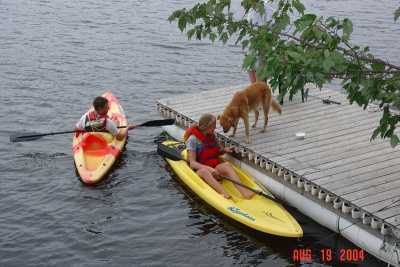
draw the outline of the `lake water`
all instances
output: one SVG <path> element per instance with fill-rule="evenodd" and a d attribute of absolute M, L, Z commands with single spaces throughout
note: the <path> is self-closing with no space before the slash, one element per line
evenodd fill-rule
<path fill-rule="evenodd" d="M 337 257 L 341 248 L 355 248 L 352 244 L 288 207 L 304 229 L 305 237 L 299 240 L 279 239 L 254 233 L 229 221 L 201 202 L 178 183 L 155 150 L 155 141 L 161 133 L 160 128 L 143 128 L 132 131 L 125 150 L 118 164 L 105 181 L 95 187 L 84 186 L 76 176 L 71 150 L 72 136 L 61 135 L 23 143 L 9 143 L 9 136 L 15 132 L 31 131 L 44 132 L 69 130 L 90 105 L 92 98 L 110 89 L 120 100 L 131 122 L 136 123 L 160 118 L 154 105 L 157 99 L 189 92 L 198 92 L 248 82 L 247 74 L 241 70 L 242 50 L 234 45 L 212 44 L 208 41 L 189 41 L 167 18 L 173 10 L 193 5 L 197 1 L 117 1 L 82 0 L 78 1 L 0 0 L 0 121 L 3 126 L 0 133 L 0 266 L 261 266 L 345 266 L 344 262 L 325 262 L 318 253 L 322 249 L 331 249 Z M 306 6 L 325 15 L 349 16 L 353 19 L 355 31 L 354 42 L 366 44 L 380 57 L 398 64 L 400 22 L 393 23 L 393 11 L 399 5 L 398 1 L 307 0 Z M 295 248 L 312 249 L 313 263 L 293 263 L 292 255 Z M 383 263 L 368 255 L 364 261 L 350 266 L 383 266 Z"/>

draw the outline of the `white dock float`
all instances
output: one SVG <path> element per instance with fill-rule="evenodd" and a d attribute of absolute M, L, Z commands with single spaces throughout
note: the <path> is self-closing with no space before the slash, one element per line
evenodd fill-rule
<path fill-rule="evenodd" d="M 377 107 L 372 107 L 365 110 L 356 105 L 350 105 L 345 95 L 333 90 L 310 88 L 308 99 L 304 104 L 299 96 L 294 97 L 292 103 L 285 99 L 282 116 L 272 111 L 266 133 L 260 133 L 263 122 L 261 118 L 257 129 L 250 129 L 252 144 L 244 144 L 244 122 L 240 122 L 235 138 L 230 138 L 218 127 L 217 136 L 220 143 L 226 146 L 233 145 L 239 147 L 239 154 L 230 158 L 235 161 L 278 197 L 322 225 L 338 233 L 376 257 L 395 266 L 400 266 L 400 148 L 393 149 L 387 140 L 370 140 L 373 131 L 379 123 L 381 113 Z M 203 113 L 220 114 L 235 92 L 246 87 L 242 85 L 163 99 L 157 102 L 157 109 L 164 117 L 175 118 L 178 126 L 165 127 L 166 131 L 177 139 L 181 139 L 184 128 L 188 127 L 198 120 Z M 322 99 L 330 99 L 341 104 L 324 104 Z M 305 138 L 301 140 L 295 137 L 297 132 L 305 132 Z M 250 114 L 250 120 L 254 122 L 254 115 Z"/>

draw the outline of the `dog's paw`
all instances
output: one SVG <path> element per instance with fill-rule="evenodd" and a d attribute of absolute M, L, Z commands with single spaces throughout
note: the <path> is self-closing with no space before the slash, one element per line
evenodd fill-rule
<path fill-rule="evenodd" d="M 253 123 L 252 128 L 256 128 L 257 127 L 255 123 L 254 125 Z"/>
<path fill-rule="evenodd" d="M 266 131 L 266 129 L 263 129 L 259 132 L 261 133 L 265 133 Z"/>

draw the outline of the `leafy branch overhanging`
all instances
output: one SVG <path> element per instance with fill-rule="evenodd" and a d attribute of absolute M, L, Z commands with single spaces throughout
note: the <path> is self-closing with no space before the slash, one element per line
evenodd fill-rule
<path fill-rule="evenodd" d="M 251 24 L 244 18 L 236 19 L 230 8 L 231 0 L 209 0 L 198 4 L 189 9 L 182 9 L 174 11 L 169 18 L 170 22 L 177 20 L 179 29 L 186 32 L 189 39 L 196 38 L 200 40 L 208 37 L 214 43 L 217 39 L 225 44 L 230 39 L 235 39 L 235 43 L 248 50 L 243 62 L 243 68 L 256 67 L 257 73 L 260 79 L 268 80 L 274 90 L 279 90 L 279 97 L 282 101 L 284 96 L 288 94 L 290 100 L 299 92 L 306 97 L 308 92 L 304 90 L 306 84 L 311 83 L 321 88 L 333 79 L 340 79 L 343 87 L 347 93 L 347 97 L 350 103 L 356 103 L 365 109 L 371 103 L 378 103 L 383 112 L 379 124 L 372 134 L 371 139 L 378 137 L 389 138 L 392 146 L 396 146 L 400 141 L 396 128 L 400 120 L 400 67 L 387 61 L 377 58 L 370 52 L 369 48 L 351 44 L 350 39 L 353 29 L 353 24 L 349 18 L 340 19 L 333 17 L 325 18 L 312 13 L 308 13 L 300 0 L 269 0 L 267 4 L 273 4 L 277 7 L 268 21 L 263 26 L 255 26 Z M 247 13 L 252 7 L 264 15 L 264 5 L 262 0 L 242 0 L 241 4 Z M 393 12 L 395 22 L 400 16 L 400 7 Z M 256 65 L 257 59 L 261 63 Z"/>

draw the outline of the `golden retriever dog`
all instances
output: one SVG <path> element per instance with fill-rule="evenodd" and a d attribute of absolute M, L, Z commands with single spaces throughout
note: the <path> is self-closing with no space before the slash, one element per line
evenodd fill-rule
<path fill-rule="evenodd" d="M 225 108 L 222 114 L 218 116 L 219 121 L 225 134 L 233 127 L 233 132 L 230 137 L 234 136 L 236 132 L 240 117 L 244 121 L 246 137 L 246 143 L 250 144 L 249 127 L 249 112 L 254 110 L 255 116 L 255 121 L 252 127 L 256 128 L 259 115 L 258 109 L 261 104 L 264 114 L 264 126 L 262 132 L 265 132 L 268 122 L 269 112 L 271 108 L 280 113 L 283 111 L 277 101 L 273 99 L 271 88 L 264 82 L 255 82 L 244 89 L 235 93 L 231 101 Z"/>

